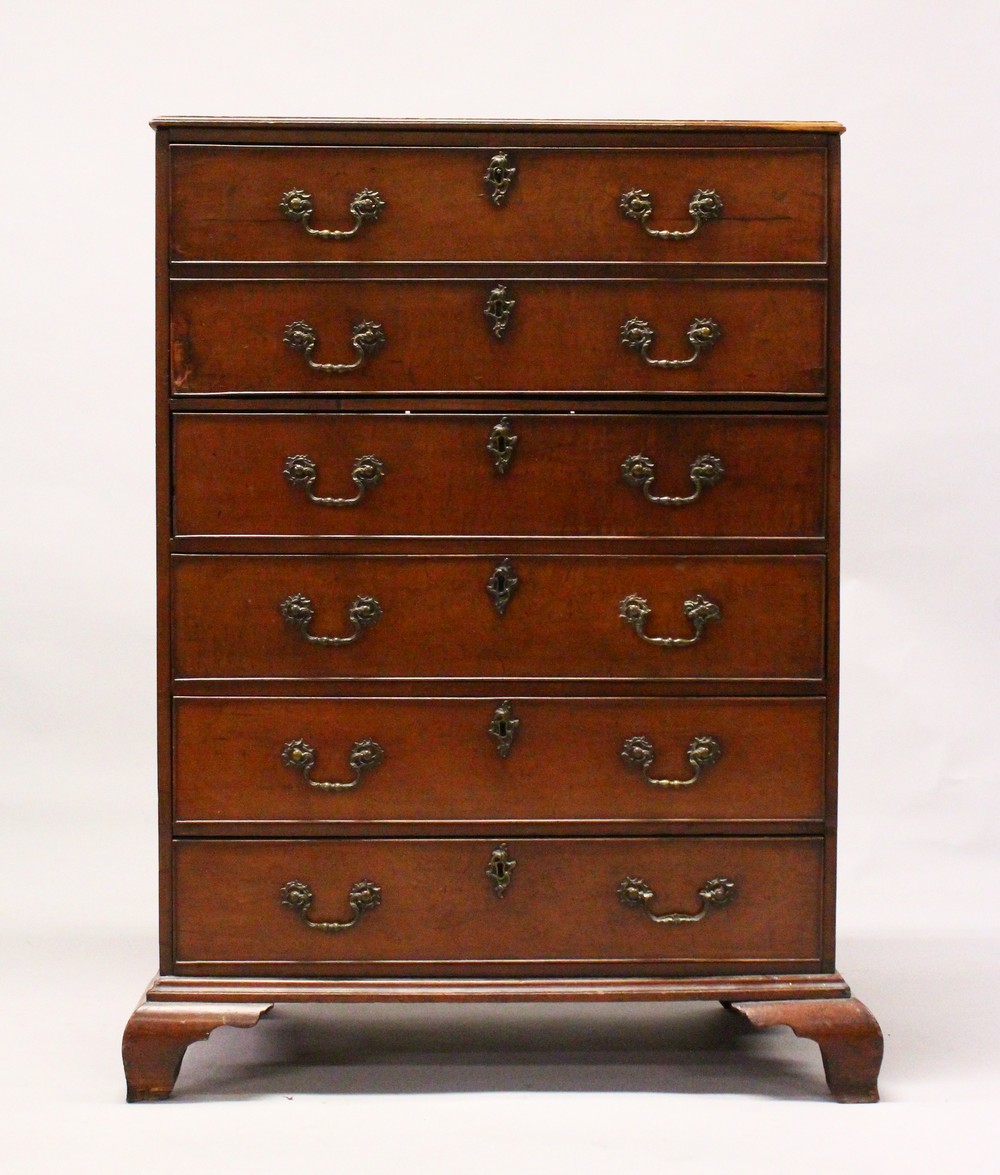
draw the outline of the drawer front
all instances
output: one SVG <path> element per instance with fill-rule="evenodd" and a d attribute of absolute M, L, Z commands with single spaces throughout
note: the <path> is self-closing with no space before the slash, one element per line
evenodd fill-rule
<path fill-rule="evenodd" d="M 823 670 L 823 594 L 825 562 L 821 556 L 735 557 L 644 557 L 518 556 L 504 564 L 497 558 L 473 556 L 177 556 L 174 560 L 174 661 L 178 678 L 533 678 L 821 678 Z M 308 635 L 352 641 L 334 646 L 310 642 Z M 350 619 L 351 602 L 368 599 L 379 604 L 360 607 Z M 693 643 L 652 644 L 649 637 Z"/>
<path fill-rule="evenodd" d="M 278 973 L 305 963 L 315 975 L 348 969 L 357 974 L 376 974 L 391 964 L 518 965 L 570 962 L 620 968 L 644 964 L 744 969 L 807 970 L 818 963 L 822 851 L 820 839 L 678 838 L 522 839 L 506 841 L 507 866 L 493 870 L 510 881 L 500 900 L 488 871 L 501 842 L 487 840 L 175 841 L 177 964 L 259 964 Z M 628 906 L 619 894 L 626 878 L 646 885 L 647 901 Z M 702 887 L 714 880 L 731 882 L 713 892 L 729 894 L 728 905 L 701 898 Z M 657 923 L 648 914 L 695 914 L 704 909 L 701 921 Z M 304 921 L 355 923 L 341 930 L 309 928 Z M 353 886 L 369 882 L 366 892 L 349 901 Z M 376 886 L 379 905 L 370 903 Z"/>
<path fill-rule="evenodd" d="M 819 395 L 825 391 L 825 285 L 815 281 L 617 281 L 529 280 L 503 283 L 514 307 L 503 339 L 495 337 L 485 310 L 492 288 L 504 278 L 501 271 L 491 280 L 178 280 L 171 285 L 172 381 L 176 394 L 384 391 L 596 390 L 659 393 L 793 393 Z M 623 326 L 635 320 L 649 325 L 654 337 L 645 352 L 622 343 Z M 712 320 L 723 333 L 713 344 L 695 348 L 686 336 L 697 320 Z M 354 327 L 365 322 L 378 323 L 384 343 L 373 352 L 352 343 Z M 648 359 L 694 362 L 682 367 L 654 367 Z M 337 373 L 313 369 L 316 364 L 358 365 Z M 641 327 L 627 333 L 632 342 L 642 341 Z"/>
<path fill-rule="evenodd" d="M 174 796 L 177 825 L 216 821 L 213 832 L 225 832 L 225 822 L 299 822 L 346 834 L 365 824 L 437 823 L 496 824 L 581 821 L 653 822 L 743 820 L 819 820 L 824 816 L 824 699 L 554 699 L 520 698 L 395 699 L 181 698 L 175 702 Z"/>
<path fill-rule="evenodd" d="M 331 261 L 396 260 L 546 261 L 550 260 L 679 261 L 821 261 L 825 259 L 825 153 L 820 150 L 769 151 L 749 149 L 524 150 L 509 154 L 517 173 L 498 206 L 483 178 L 494 152 L 480 149 L 413 149 L 201 147 L 174 146 L 172 150 L 171 249 L 174 259 Z M 622 195 L 637 189 L 647 193 L 653 205 L 649 228 L 683 232 L 699 225 L 692 237 L 656 239 L 621 211 Z M 305 229 L 350 231 L 357 223 L 350 204 L 365 189 L 376 191 L 384 205 L 375 220 L 361 219 L 357 233 L 347 238 L 317 237 Z M 697 223 L 688 210 L 695 192 L 714 190 L 723 204 L 720 217 Z M 289 191 L 309 193 L 313 212 L 307 222 L 287 218 L 280 205 Z"/>
<path fill-rule="evenodd" d="M 181 535 L 542 536 L 823 537 L 826 423 L 816 418 L 631 415 L 627 416 L 290 414 L 178 414 L 174 418 L 175 531 Z M 379 459 L 374 478 L 357 462 L 368 455 Z M 640 456 L 646 463 L 625 462 Z"/>

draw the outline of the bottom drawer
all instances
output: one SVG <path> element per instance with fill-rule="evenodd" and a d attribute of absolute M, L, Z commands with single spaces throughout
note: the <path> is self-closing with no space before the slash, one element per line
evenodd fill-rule
<path fill-rule="evenodd" d="M 742 973 L 812 971 L 819 966 L 823 846 L 820 838 L 526 838 L 502 842 L 482 839 L 175 841 L 175 937 L 177 974 L 398 975 L 428 974 L 509 975 L 552 972 L 653 974 Z"/>

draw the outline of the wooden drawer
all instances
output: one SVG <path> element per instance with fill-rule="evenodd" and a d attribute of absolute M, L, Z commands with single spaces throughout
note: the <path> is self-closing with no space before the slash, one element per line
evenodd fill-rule
<path fill-rule="evenodd" d="M 505 428 L 499 415 L 178 414 L 174 418 L 174 526 L 178 535 L 545 536 L 821 537 L 823 532 L 826 423 L 817 418 L 632 415 L 511 415 Z M 649 502 L 633 466 L 623 469 L 627 457 L 648 456 L 655 470 L 648 494 L 697 499 L 676 504 Z M 358 459 L 377 456 L 379 481 L 351 480 Z M 497 458 L 486 446 L 500 437 L 509 462 L 499 474 Z M 353 498 L 363 489 L 361 500 L 348 506 L 315 503 L 310 497 Z M 307 466 L 294 457 L 306 457 L 315 466 L 311 485 Z"/>
<path fill-rule="evenodd" d="M 823 607 L 825 562 L 822 556 L 734 557 L 650 557 L 516 556 L 499 577 L 500 556 L 175 556 L 174 561 L 174 666 L 178 678 L 548 678 L 819 679 L 823 671 Z M 635 595 L 648 601 L 647 636 L 689 640 L 702 622 L 701 636 L 695 643 L 673 648 L 648 642 L 621 616 L 622 603 Z M 283 618 L 282 604 L 303 620 L 310 607 L 315 616 L 306 631 L 324 637 L 356 636 L 352 643 L 332 646 L 310 643 L 301 627 Z M 370 627 L 351 626 L 348 608 L 359 598 L 377 599 L 381 616 Z M 518 581 L 502 615 L 488 591 L 488 585 L 510 584 L 512 572 Z M 720 619 L 704 619 L 712 603 L 721 609 Z M 642 606 L 632 599 L 626 610 L 633 619 Z M 692 619 L 686 601 L 698 606 Z"/>
<path fill-rule="evenodd" d="M 821 150 L 688 149 L 522 150 L 509 155 L 518 171 L 500 206 L 493 205 L 483 178 L 494 151 L 471 149 L 314 148 L 174 146 L 171 151 L 171 252 L 173 259 L 335 261 L 389 260 L 718 262 L 821 261 L 826 257 L 825 152 Z M 687 239 L 656 239 L 621 212 L 621 196 L 635 189 L 645 190 L 654 202 L 649 227 L 684 232 L 695 224 L 687 209 L 700 188 L 718 192 L 723 212 Z M 323 230 L 352 229 L 351 201 L 365 189 L 376 190 L 384 204 L 376 221 L 364 221 L 355 236 L 345 239 L 318 238 L 281 212 L 284 193 L 303 190 L 312 197 L 311 227 Z"/>
<path fill-rule="evenodd" d="M 324 832 L 385 833 L 386 825 L 495 826 L 580 822 L 653 823 L 670 827 L 693 821 L 820 821 L 824 811 L 824 699 L 669 699 L 463 698 L 433 699 L 191 698 L 175 700 L 174 807 L 178 830 L 217 835 L 242 829 L 290 835 Z"/>
<path fill-rule="evenodd" d="M 387 974 L 393 965 L 437 965 L 455 972 L 470 967 L 531 968 L 566 962 L 609 970 L 655 965 L 662 974 L 689 966 L 726 970 L 807 970 L 818 963 L 823 848 L 821 839 L 715 838 L 508 839 L 509 885 L 500 899 L 487 872 L 498 840 L 456 838 L 444 840 L 176 841 L 176 955 L 180 973 L 231 963 L 282 973 Z M 308 927 L 297 909 L 281 904 L 290 882 L 311 890 L 314 900 L 303 912 L 314 921 L 346 922 L 358 915 L 348 901 L 353 885 L 366 882 L 379 887 L 379 905 L 362 910 L 353 926 L 328 932 Z M 618 891 L 626 878 L 645 883 L 653 895 L 645 905 L 625 905 Z M 728 905 L 705 903 L 698 891 L 716 878 L 733 882 Z M 693 914 L 708 907 L 700 922 L 656 923 L 645 912 Z"/>
<path fill-rule="evenodd" d="M 825 393 L 826 285 L 815 281 L 630 281 L 528 280 L 504 283 L 515 308 L 503 339 L 495 337 L 484 311 L 490 291 L 505 276 L 500 271 L 491 280 L 176 280 L 171 287 L 172 386 L 176 394 L 385 391 L 597 390 L 655 393 Z M 647 352 L 652 359 L 684 360 L 696 354 L 686 336 L 696 319 L 711 319 L 722 329 L 721 339 L 700 351 L 689 367 L 656 368 L 621 340 L 623 325 L 633 320 L 646 321 L 656 334 Z M 305 354 L 284 342 L 288 328 L 299 323 L 313 329 L 313 362 L 361 365 L 335 374 L 311 369 Z M 386 342 L 367 358 L 351 344 L 354 325 L 377 322 Z M 300 342 L 307 337 L 298 325 L 291 336 Z"/>

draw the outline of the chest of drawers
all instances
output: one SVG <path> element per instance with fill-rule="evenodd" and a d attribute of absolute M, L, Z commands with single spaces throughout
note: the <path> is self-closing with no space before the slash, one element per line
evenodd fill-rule
<path fill-rule="evenodd" d="M 782 1023 L 819 1042 L 832 1092 L 843 1101 L 875 1100 L 882 1035 L 834 968 L 837 743 L 839 130 L 835 125 L 369 123 L 178 120 L 157 122 L 157 343 L 161 969 L 126 1028 L 123 1051 L 131 1101 L 169 1095 L 187 1045 L 223 1024 L 252 1025 L 273 1004 L 287 1001 L 717 999 L 760 1026 Z"/>

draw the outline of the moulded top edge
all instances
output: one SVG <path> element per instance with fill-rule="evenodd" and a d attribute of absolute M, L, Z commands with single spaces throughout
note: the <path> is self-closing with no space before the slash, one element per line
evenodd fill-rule
<path fill-rule="evenodd" d="M 152 119 L 149 126 L 218 129 L 388 130 L 471 131 L 520 131 L 560 133 L 565 131 L 702 132 L 719 133 L 734 132 L 842 134 L 846 128 L 838 122 L 752 121 L 651 121 L 519 120 L 481 120 L 367 119 L 192 117 L 161 117 Z"/>

